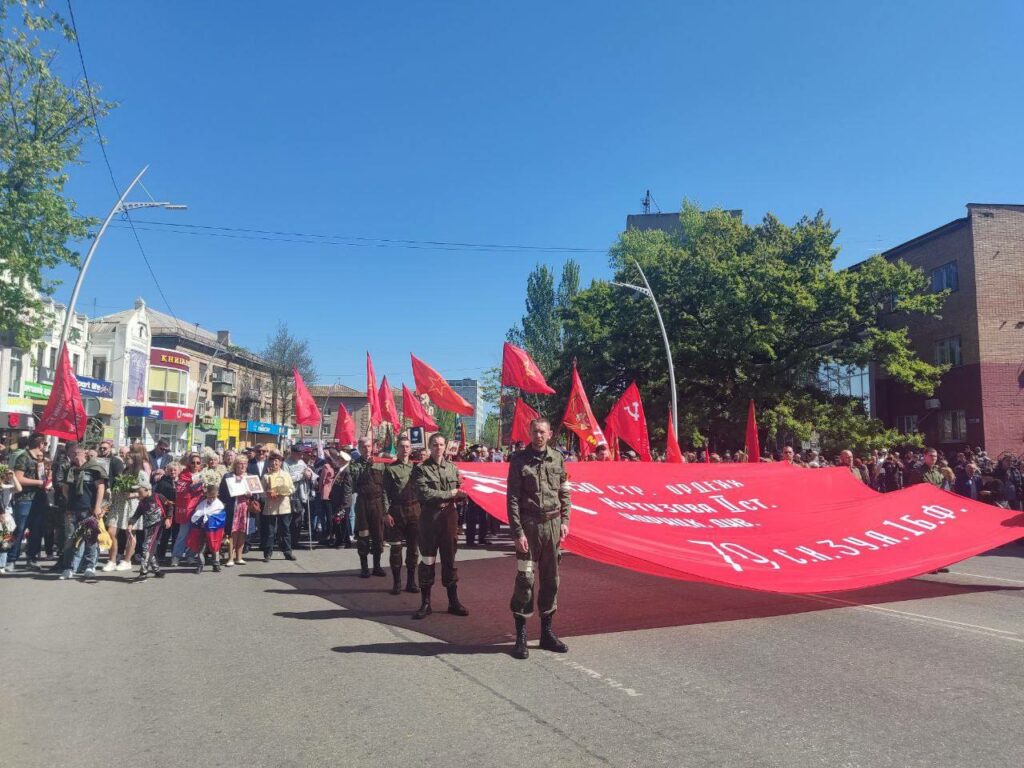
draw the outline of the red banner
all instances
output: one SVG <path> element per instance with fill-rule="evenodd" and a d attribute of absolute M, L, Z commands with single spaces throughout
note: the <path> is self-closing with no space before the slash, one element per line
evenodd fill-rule
<path fill-rule="evenodd" d="M 295 401 L 296 425 L 316 426 L 321 423 L 321 414 L 311 394 L 305 384 L 302 377 L 297 368 L 293 368 L 295 391 Z"/>
<path fill-rule="evenodd" d="M 555 390 L 548 385 L 532 357 L 524 350 L 507 342 L 503 346 L 503 359 L 501 381 L 501 386 L 511 386 L 519 388 L 523 393 L 554 394 Z"/>
<path fill-rule="evenodd" d="M 571 390 L 562 421 L 562 426 L 576 434 L 579 439 L 579 450 L 580 456 L 585 457 L 594 451 L 599 444 L 607 442 L 594 416 L 577 370 L 574 364 Z"/>
<path fill-rule="evenodd" d="M 573 510 L 565 548 L 595 560 L 650 574 L 774 592 L 813 593 L 864 588 L 916 576 L 947 566 L 1024 536 L 1024 514 L 984 504 L 922 484 L 899 492 L 878 494 L 857 480 L 846 468 L 808 469 L 779 464 L 649 464 L 605 462 L 568 464 Z M 459 463 L 467 494 L 492 515 L 506 521 L 505 492 L 508 464 Z"/>
<path fill-rule="evenodd" d="M 747 461 L 751 463 L 760 463 L 760 448 L 754 401 L 752 398 L 749 402 L 745 441 L 745 450 L 747 457 Z"/>
<path fill-rule="evenodd" d="M 666 453 L 666 462 L 671 463 L 684 463 L 684 458 L 680 449 L 675 431 L 674 423 L 671 410 L 670 409 L 668 419 Z"/>
<path fill-rule="evenodd" d="M 420 400 L 417 394 L 410 392 L 405 384 L 403 384 L 403 416 L 410 421 L 412 426 L 420 426 L 428 430 L 436 431 L 439 427 L 427 412 Z"/>
<path fill-rule="evenodd" d="M 381 413 L 383 421 L 392 424 L 396 432 L 401 429 L 401 423 L 393 394 L 385 374 L 382 380 L 378 396 L 378 399 L 381 405 Z"/>
<path fill-rule="evenodd" d="M 50 394 L 42 415 L 37 424 L 36 431 L 43 434 L 55 436 L 67 440 L 82 440 L 86 434 L 87 419 L 77 380 L 71 368 L 66 345 L 62 349 Z"/>
<path fill-rule="evenodd" d="M 370 425 L 371 429 L 381 424 L 383 420 L 378 388 L 377 388 L 375 372 L 369 352 L 367 352 L 367 395 L 370 418 Z"/>

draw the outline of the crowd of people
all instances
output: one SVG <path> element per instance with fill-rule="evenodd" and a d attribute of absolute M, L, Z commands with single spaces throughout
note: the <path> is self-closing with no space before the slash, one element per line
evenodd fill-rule
<path fill-rule="evenodd" d="M 22 558 L 26 569 L 40 570 L 43 556 L 53 561 L 49 567 L 63 576 L 138 569 L 140 579 L 163 576 L 162 567 L 218 570 L 244 564 L 253 547 L 268 561 L 276 547 L 285 559 L 294 559 L 299 541 L 325 547 L 359 548 L 362 576 L 385 575 L 380 563 L 385 538 L 383 530 L 369 532 L 365 523 L 358 520 L 360 491 L 373 519 L 389 520 L 386 487 L 373 483 L 371 442 L 364 438 L 355 446 L 328 448 L 315 444 L 294 444 L 283 453 L 273 444 L 219 452 L 208 449 L 174 458 L 164 440 L 147 452 L 140 442 L 116 449 L 110 440 L 88 448 L 74 442 L 62 443 L 52 461 L 46 451 L 46 437 L 34 434 L 20 439 L 14 450 L 0 445 L 0 503 L 0 573 L 11 573 Z M 982 448 L 966 449 L 948 457 L 936 449 L 872 452 L 859 457 L 845 449 L 829 459 L 814 451 L 785 447 L 760 459 L 810 468 L 845 465 L 857 479 L 884 493 L 925 482 L 967 497 L 1016 510 L 1022 509 L 1024 478 L 1020 459 L 1007 454 L 993 461 Z M 487 546 L 498 530 L 498 522 L 466 497 L 457 502 L 459 532 L 468 546 Z M 521 442 L 500 450 L 476 444 L 446 458 L 474 462 L 507 462 L 525 446 Z M 744 452 L 685 453 L 687 462 L 746 462 Z M 405 536 L 406 591 L 416 591 L 415 536 Z M 417 465 L 424 459 L 424 450 L 413 451 L 404 437 L 398 444 L 402 464 Z M 608 446 L 601 443 L 586 461 L 609 460 Z M 580 460 L 571 450 L 559 449 L 566 463 Z M 634 451 L 623 451 L 618 460 L 639 461 Z M 402 567 L 392 548 L 391 570 Z M 99 563 L 101 549 L 107 550 L 104 564 Z"/>

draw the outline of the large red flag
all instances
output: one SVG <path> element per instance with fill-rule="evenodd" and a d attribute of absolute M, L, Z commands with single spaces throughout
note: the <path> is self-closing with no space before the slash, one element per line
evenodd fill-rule
<path fill-rule="evenodd" d="M 355 423 L 344 404 L 339 402 L 336 426 L 335 425 L 334 439 L 338 442 L 339 446 L 351 445 L 355 445 L 356 441 L 356 430 Z"/>
<path fill-rule="evenodd" d="M 295 388 L 295 400 L 296 424 L 300 426 L 310 426 L 319 425 L 321 421 L 321 414 L 311 394 L 305 384 L 297 368 L 293 368 Z"/>
<path fill-rule="evenodd" d="M 601 443 L 606 441 L 602 431 L 592 411 L 577 370 L 574 364 L 572 388 L 562 421 L 563 426 L 576 434 L 580 441 L 580 458 L 586 458 Z"/>
<path fill-rule="evenodd" d="M 383 378 L 378 395 L 383 421 L 392 424 L 395 428 L 396 432 L 402 428 L 392 390 L 388 384 L 386 374 Z"/>
<path fill-rule="evenodd" d="M 529 427 L 531 420 L 540 418 L 540 414 L 529 406 L 522 399 L 517 398 L 513 415 L 510 439 L 514 442 L 523 442 L 529 444 L 532 440 Z"/>
<path fill-rule="evenodd" d="M 403 398 L 403 412 L 404 418 L 410 421 L 412 426 L 419 426 L 429 430 L 437 430 L 438 426 L 428 413 L 420 401 L 419 396 L 409 391 L 406 385 L 403 384 L 402 394 Z"/>
<path fill-rule="evenodd" d="M 370 423 L 371 429 L 382 424 L 383 418 L 377 385 L 375 373 L 369 352 L 367 352 L 367 396 L 370 415 Z"/>
<path fill-rule="evenodd" d="M 611 427 L 617 438 L 625 442 L 639 454 L 642 461 L 651 461 L 648 432 L 644 410 L 642 404 L 638 387 L 634 380 L 612 408 L 606 420 L 606 425 Z"/>
<path fill-rule="evenodd" d="M 666 452 L 666 463 L 684 463 L 684 458 L 679 447 L 678 443 L 671 411 L 669 411 Z"/>
<path fill-rule="evenodd" d="M 417 393 L 427 395 L 435 405 L 443 409 L 458 414 L 470 416 L 474 414 L 474 408 L 451 388 L 445 379 L 435 370 L 425 363 L 410 354 Z"/>
<path fill-rule="evenodd" d="M 61 349 L 61 355 L 49 397 L 42 416 L 37 423 L 36 432 L 69 440 L 82 440 L 86 432 L 87 419 L 78 384 L 71 367 L 66 346 Z"/>
<path fill-rule="evenodd" d="M 524 350 L 506 342 L 503 349 L 503 359 L 501 381 L 501 386 L 513 386 L 518 388 L 523 392 L 541 394 L 554 394 L 555 390 L 548 385 L 536 364 L 528 353 Z"/>
<path fill-rule="evenodd" d="M 748 463 L 760 463 L 760 447 L 755 412 L 755 405 L 753 399 L 750 399 L 749 404 L 746 431 L 745 448 L 747 456 Z"/>

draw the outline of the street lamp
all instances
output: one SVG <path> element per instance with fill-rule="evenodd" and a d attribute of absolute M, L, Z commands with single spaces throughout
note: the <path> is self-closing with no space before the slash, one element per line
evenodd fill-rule
<path fill-rule="evenodd" d="M 672 419 L 675 434 L 679 435 L 678 428 L 677 395 L 674 367 L 669 340 L 659 307 L 649 283 L 638 262 L 634 259 L 633 261 L 643 281 L 643 286 L 639 286 L 615 281 L 611 281 L 611 284 L 633 290 L 649 298 L 652 302 L 660 328 L 665 348 L 668 365 L 670 387 Z"/>

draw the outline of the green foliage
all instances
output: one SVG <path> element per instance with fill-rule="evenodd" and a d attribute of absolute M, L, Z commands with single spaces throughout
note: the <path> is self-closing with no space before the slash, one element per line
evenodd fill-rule
<path fill-rule="evenodd" d="M 825 440 L 856 441 L 860 444 L 908 442 L 857 412 L 848 399 L 832 395 L 816 384 L 822 367 L 832 364 L 865 365 L 871 361 L 884 367 L 892 377 L 920 393 L 932 392 L 945 369 L 917 358 L 910 346 L 904 325 L 908 316 L 937 313 L 945 295 L 929 293 L 927 277 L 908 265 L 875 257 L 851 270 L 835 271 L 836 232 L 821 212 L 788 227 L 769 214 L 758 226 L 750 226 L 720 210 L 704 211 L 685 203 L 681 215 L 684 235 L 634 230 L 625 231 L 609 254 L 615 281 L 639 284 L 638 262 L 657 297 L 672 347 L 680 407 L 680 434 L 683 444 L 742 447 L 748 400 L 753 397 L 759 409 L 759 424 L 783 440 L 818 432 Z M 669 404 L 667 362 L 652 303 L 641 294 L 601 282 L 575 294 L 559 314 L 562 324 L 562 349 L 549 381 L 566 394 L 573 357 L 577 359 L 595 414 L 600 418 L 634 378 L 641 388 L 652 433 L 663 436 Z M 892 296 L 899 297 L 892 312 Z"/>
<path fill-rule="evenodd" d="M 78 164 L 83 143 L 89 138 L 94 127 L 94 113 L 102 117 L 115 105 L 99 98 L 96 89 L 90 91 L 84 83 L 65 84 L 51 68 L 58 55 L 58 47 L 73 39 L 73 34 L 58 14 L 48 12 L 42 0 L 0 0 L 0 229 L 0 332 L 11 335 L 17 347 L 26 348 L 43 333 L 46 323 L 38 296 L 52 294 L 58 283 L 43 274 L 61 264 L 78 264 L 79 253 L 68 245 L 86 237 L 95 220 L 77 215 L 75 202 L 64 194 L 69 166 Z"/>
<path fill-rule="evenodd" d="M 441 433 L 448 439 L 455 437 L 456 414 L 452 412 L 435 407 L 433 415 L 433 419 L 438 426 L 437 432 Z"/>
<path fill-rule="evenodd" d="M 285 322 L 280 322 L 273 336 L 268 337 L 266 346 L 260 354 L 269 368 L 271 383 L 272 405 L 272 417 L 276 423 L 280 424 L 294 411 L 294 386 L 293 369 L 298 369 L 307 386 L 316 382 L 316 373 L 309 347 L 308 341 L 298 339 L 291 334 Z"/>
<path fill-rule="evenodd" d="M 497 447 L 499 443 L 499 424 L 498 413 L 487 413 L 481 432 L 481 443 L 489 447 Z"/>

